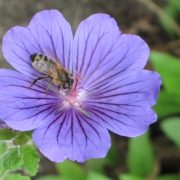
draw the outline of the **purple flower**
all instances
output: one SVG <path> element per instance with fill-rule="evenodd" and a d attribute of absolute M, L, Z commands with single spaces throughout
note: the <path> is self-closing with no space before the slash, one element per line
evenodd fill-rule
<path fill-rule="evenodd" d="M 7 128 L 9 127 L 3 122 L 5 121 L 0 120 L 0 129 Z"/>
<path fill-rule="evenodd" d="M 138 36 L 122 34 L 113 18 L 106 14 L 95 14 L 81 22 L 73 38 L 73 36 L 70 25 L 58 11 L 54 10 L 46 10 L 36 14 L 27 27 L 14 27 L 7 32 L 3 39 L 3 54 L 6 59 L 17 71 L 4 69 L 0 69 L 0 118 L 4 120 L 11 128 L 21 131 L 25 131 L 34 130 L 33 135 L 33 140 L 42 153 L 51 160 L 56 162 L 60 162 L 66 159 L 82 162 L 91 158 L 100 158 L 106 155 L 111 143 L 108 130 L 123 136 L 134 137 L 145 133 L 148 129 L 149 125 L 156 121 L 156 114 L 151 107 L 155 104 L 158 94 L 161 82 L 160 77 L 157 73 L 143 69 L 149 57 L 149 49 L 146 43 Z M 58 61 L 69 73 L 72 73 L 74 81 L 72 88 L 66 92 L 64 89 L 57 90 L 55 84 L 51 83 L 52 87 L 47 89 L 48 84 L 47 79 L 40 80 L 33 85 L 32 82 L 43 75 L 32 66 L 31 55 L 39 53 Z"/>

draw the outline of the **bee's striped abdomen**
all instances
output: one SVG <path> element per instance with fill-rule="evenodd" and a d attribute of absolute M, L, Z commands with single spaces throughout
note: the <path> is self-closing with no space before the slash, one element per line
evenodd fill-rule
<path fill-rule="evenodd" d="M 53 60 L 45 55 L 39 54 L 33 54 L 35 55 L 31 55 L 32 65 L 36 70 L 44 74 L 47 74 L 55 70 L 55 69 L 54 65 L 55 67 Z"/>

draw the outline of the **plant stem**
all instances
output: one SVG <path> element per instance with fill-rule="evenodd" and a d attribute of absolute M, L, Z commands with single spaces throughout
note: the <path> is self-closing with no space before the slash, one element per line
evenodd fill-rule
<path fill-rule="evenodd" d="M 10 172 L 7 170 L 3 170 L 1 173 L 0 180 L 5 180 L 5 176 Z"/>
<path fill-rule="evenodd" d="M 167 23 L 171 26 L 175 33 L 180 37 L 180 27 L 167 13 L 161 8 L 152 1 L 150 0 L 136 0 L 138 1 L 146 6 L 153 12 L 158 15 L 159 18 L 166 19 Z"/>

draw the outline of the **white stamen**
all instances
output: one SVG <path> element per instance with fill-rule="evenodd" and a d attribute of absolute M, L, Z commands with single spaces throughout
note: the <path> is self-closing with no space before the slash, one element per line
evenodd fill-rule
<path fill-rule="evenodd" d="M 61 90 L 60 95 L 63 97 L 64 101 L 63 99 L 63 105 L 61 109 L 69 108 L 70 107 L 75 108 L 84 114 L 87 115 L 87 113 L 84 109 L 83 105 L 83 101 L 86 99 L 87 95 L 87 91 L 86 91 L 83 89 L 79 89 L 78 92 L 72 92 L 66 93 L 62 91 Z"/>

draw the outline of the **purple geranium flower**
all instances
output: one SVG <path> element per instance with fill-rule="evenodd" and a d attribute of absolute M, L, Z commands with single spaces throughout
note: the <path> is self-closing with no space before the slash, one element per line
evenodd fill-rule
<path fill-rule="evenodd" d="M 55 10 L 46 10 L 36 14 L 27 27 L 14 27 L 7 32 L 3 39 L 3 54 L 6 59 L 17 71 L 4 69 L 0 69 L 0 118 L 4 120 L 11 128 L 21 131 L 25 131 L 34 130 L 33 135 L 33 140 L 42 153 L 48 158 L 53 161 L 60 162 L 66 159 L 82 162 L 88 159 L 104 157 L 106 155 L 111 143 L 108 130 L 123 136 L 134 137 L 142 134 L 147 131 L 149 125 L 156 121 L 157 117 L 151 107 L 155 104 L 158 94 L 161 82 L 160 77 L 157 73 L 143 69 L 149 57 L 149 49 L 146 43 L 138 36 L 122 34 L 113 18 L 106 14 L 95 14 L 81 22 L 75 34 L 74 38 L 69 24 L 59 12 Z M 42 75 L 32 66 L 31 55 L 39 53 L 58 61 L 69 73 L 72 73 L 74 81 L 72 88 L 66 92 L 63 88 L 59 90 L 52 84 L 53 87 L 47 89 L 47 79 L 39 80 L 36 84 L 32 85 L 33 81 Z"/>
<path fill-rule="evenodd" d="M 3 122 L 5 121 L 0 120 L 0 129 L 4 128 L 8 128 L 8 126 Z"/>

